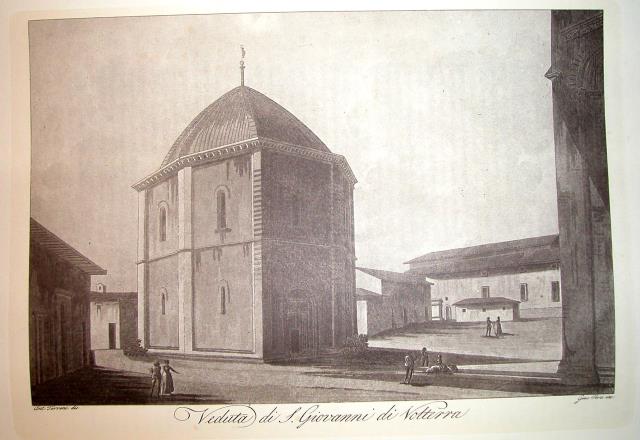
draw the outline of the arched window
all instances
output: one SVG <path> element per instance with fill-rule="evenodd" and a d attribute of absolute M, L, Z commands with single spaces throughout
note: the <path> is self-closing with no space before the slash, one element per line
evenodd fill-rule
<path fill-rule="evenodd" d="M 291 198 L 291 214 L 292 224 L 296 226 L 300 225 L 301 219 L 301 213 L 302 209 L 301 200 L 300 196 L 297 194 L 293 194 Z"/>
<path fill-rule="evenodd" d="M 158 221 L 159 227 L 159 240 L 162 241 L 166 241 L 167 231 L 167 211 L 166 206 L 160 206 L 159 213 L 159 223 Z"/>
<path fill-rule="evenodd" d="M 222 230 L 227 227 L 226 216 L 226 194 L 221 188 L 216 195 L 217 219 L 217 229 Z"/>
<path fill-rule="evenodd" d="M 220 311 L 221 315 L 226 313 L 226 308 L 227 294 L 226 290 L 224 286 L 220 287 Z"/>
<path fill-rule="evenodd" d="M 164 315 L 166 314 L 166 307 L 167 297 L 167 293 L 163 288 L 161 295 L 161 314 Z"/>

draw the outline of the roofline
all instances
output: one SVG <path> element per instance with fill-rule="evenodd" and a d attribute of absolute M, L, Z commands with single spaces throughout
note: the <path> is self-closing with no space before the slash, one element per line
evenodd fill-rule
<path fill-rule="evenodd" d="M 153 184 L 161 181 L 183 168 L 197 164 L 210 162 L 262 149 L 270 149 L 289 154 L 311 158 L 337 164 L 341 167 L 350 183 L 353 185 L 358 182 L 345 157 L 341 155 L 292 144 L 259 136 L 253 138 L 203 151 L 189 154 L 178 158 L 133 184 L 132 188 L 140 192 Z"/>
<path fill-rule="evenodd" d="M 559 233 L 555 234 L 552 234 L 518 239 L 487 243 L 464 247 L 449 249 L 444 249 L 427 253 L 402 263 L 405 264 L 411 264 L 421 262 L 428 261 L 431 259 L 425 257 L 443 252 L 449 252 L 470 250 L 471 249 L 499 245 L 509 243 L 515 243 L 538 239 L 548 238 L 550 239 L 559 237 Z M 482 253 L 478 255 L 460 257 L 443 257 L 442 260 L 460 258 L 462 259 L 467 258 L 477 258 L 483 255 Z M 522 248 L 531 248 L 547 246 L 550 244 L 548 243 L 536 245 L 524 246 Z M 510 249 L 511 250 L 517 249 L 515 247 Z"/>
<path fill-rule="evenodd" d="M 92 266 L 96 269 L 84 270 L 79 268 L 77 269 L 89 275 L 106 275 L 107 271 L 95 263 L 72 246 L 64 240 L 44 226 L 32 217 L 30 217 L 30 221 L 32 222 L 66 247 L 79 258 L 83 259 L 88 266 Z M 73 263 L 66 258 L 62 256 L 59 257 L 75 267 L 77 267 L 77 265 Z M 30 232 L 30 242 L 32 241 L 31 230 Z"/>
<path fill-rule="evenodd" d="M 385 278 L 382 278 L 378 275 L 374 275 L 368 271 L 382 272 L 386 272 L 395 274 L 402 277 L 406 277 L 406 280 L 394 280 L 386 279 L 387 281 L 400 283 L 407 284 L 419 284 L 434 285 L 433 282 L 428 281 L 419 275 L 409 274 L 405 272 L 397 272 L 389 271 L 378 269 L 374 269 L 357 266 L 356 265 L 355 269 L 380 280 L 385 282 Z"/>
<path fill-rule="evenodd" d="M 408 270 L 409 273 L 419 274 L 437 281 L 448 279 L 461 279 L 479 277 L 483 277 L 493 275 L 500 275 L 515 274 L 537 272 L 552 270 L 559 270 L 560 259 L 552 259 L 554 260 L 531 262 L 506 265 L 498 267 L 483 269 L 441 271 L 435 271 L 428 267 L 420 267 Z"/>

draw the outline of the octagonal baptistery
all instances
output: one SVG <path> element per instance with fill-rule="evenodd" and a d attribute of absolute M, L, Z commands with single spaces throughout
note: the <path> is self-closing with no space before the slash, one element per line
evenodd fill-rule
<path fill-rule="evenodd" d="M 315 134 L 287 110 L 257 91 L 241 85 L 228 92 L 202 111 L 175 141 L 158 170 L 134 185 L 139 195 L 138 284 L 139 337 L 150 351 L 193 355 L 275 359 L 292 356 L 312 356 L 324 349 L 341 346 L 345 338 L 356 333 L 353 202 L 354 176 L 345 158 L 331 152 Z"/>

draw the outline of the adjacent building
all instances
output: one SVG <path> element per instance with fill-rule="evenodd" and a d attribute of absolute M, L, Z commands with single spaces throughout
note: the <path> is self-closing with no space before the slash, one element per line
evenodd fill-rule
<path fill-rule="evenodd" d="M 86 366 L 90 365 L 89 296 L 92 275 L 103 275 L 107 272 L 32 218 L 30 222 L 29 287 L 29 351 L 31 384 L 34 386 Z"/>
<path fill-rule="evenodd" d="M 358 271 L 377 280 L 379 287 L 378 292 L 362 288 L 357 288 L 357 318 L 359 334 L 374 335 L 388 329 L 399 328 L 415 323 L 425 322 L 431 319 L 431 283 L 427 281 L 423 277 L 402 273 L 358 267 Z"/>
<path fill-rule="evenodd" d="M 105 284 L 97 284 L 97 291 L 90 292 L 90 307 L 89 305 L 91 344 L 91 350 L 112 349 L 121 349 L 137 345 L 137 292 L 107 292 Z"/>
<path fill-rule="evenodd" d="M 496 313 L 507 312 L 500 319 L 537 318 L 561 317 L 562 313 L 559 240 L 558 235 L 551 235 L 428 253 L 408 261 L 409 269 L 407 273 L 426 277 L 435 281 L 432 291 L 432 315 L 434 319 L 464 321 L 483 321 L 488 316 L 495 320 Z M 499 297 L 500 303 L 498 309 L 496 301 Z M 473 298 L 473 306 L 467 301 Z"/>
<path fill-rule="evenodd" d="M 273 359 L 294 355 L 312 355 L 319 350 L 339 346 L 356 331 L 353 201 L 354 176 L 345 158 L 332 152 L 311 130 L 284 108 L 242 81 L 242 85 L 231 90 L 202 111 L 179 136 L 156 171 L 134 185 L 139 201 L 138 294 L 138 336 L 152 352 L 259 359 Z"/>

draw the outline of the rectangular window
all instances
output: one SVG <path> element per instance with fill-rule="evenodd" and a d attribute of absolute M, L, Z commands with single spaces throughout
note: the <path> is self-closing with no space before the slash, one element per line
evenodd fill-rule
<path fill-rule="evenodd" d="M 524 302 L 528 301 L 528 284 L 526 283 L 521 283 L 520 286 L 520 297 L 522 302 Z"/>
<path fill-rule="evenodd" d="M 551 296 L 552 302 L 559 302 L 560 300 L 560 288 L 559 281 L 552 281 L 551 284 Z"/>
<path fill-rule="evenodd" d="M 220 307 L 220 313 L 222 314 L 226 314 L 226 295 L 225 288 L 223 287 L 221 287 L 220 292 L 220 302 L 221 300 Z"/>
<path fill-rule="evenodd" d="M 490 296 L 490 287 L 488 286 L 482 286 L 482 290 L 481 288 L 482 294 L 482 298 L 489 298 Z"/>

